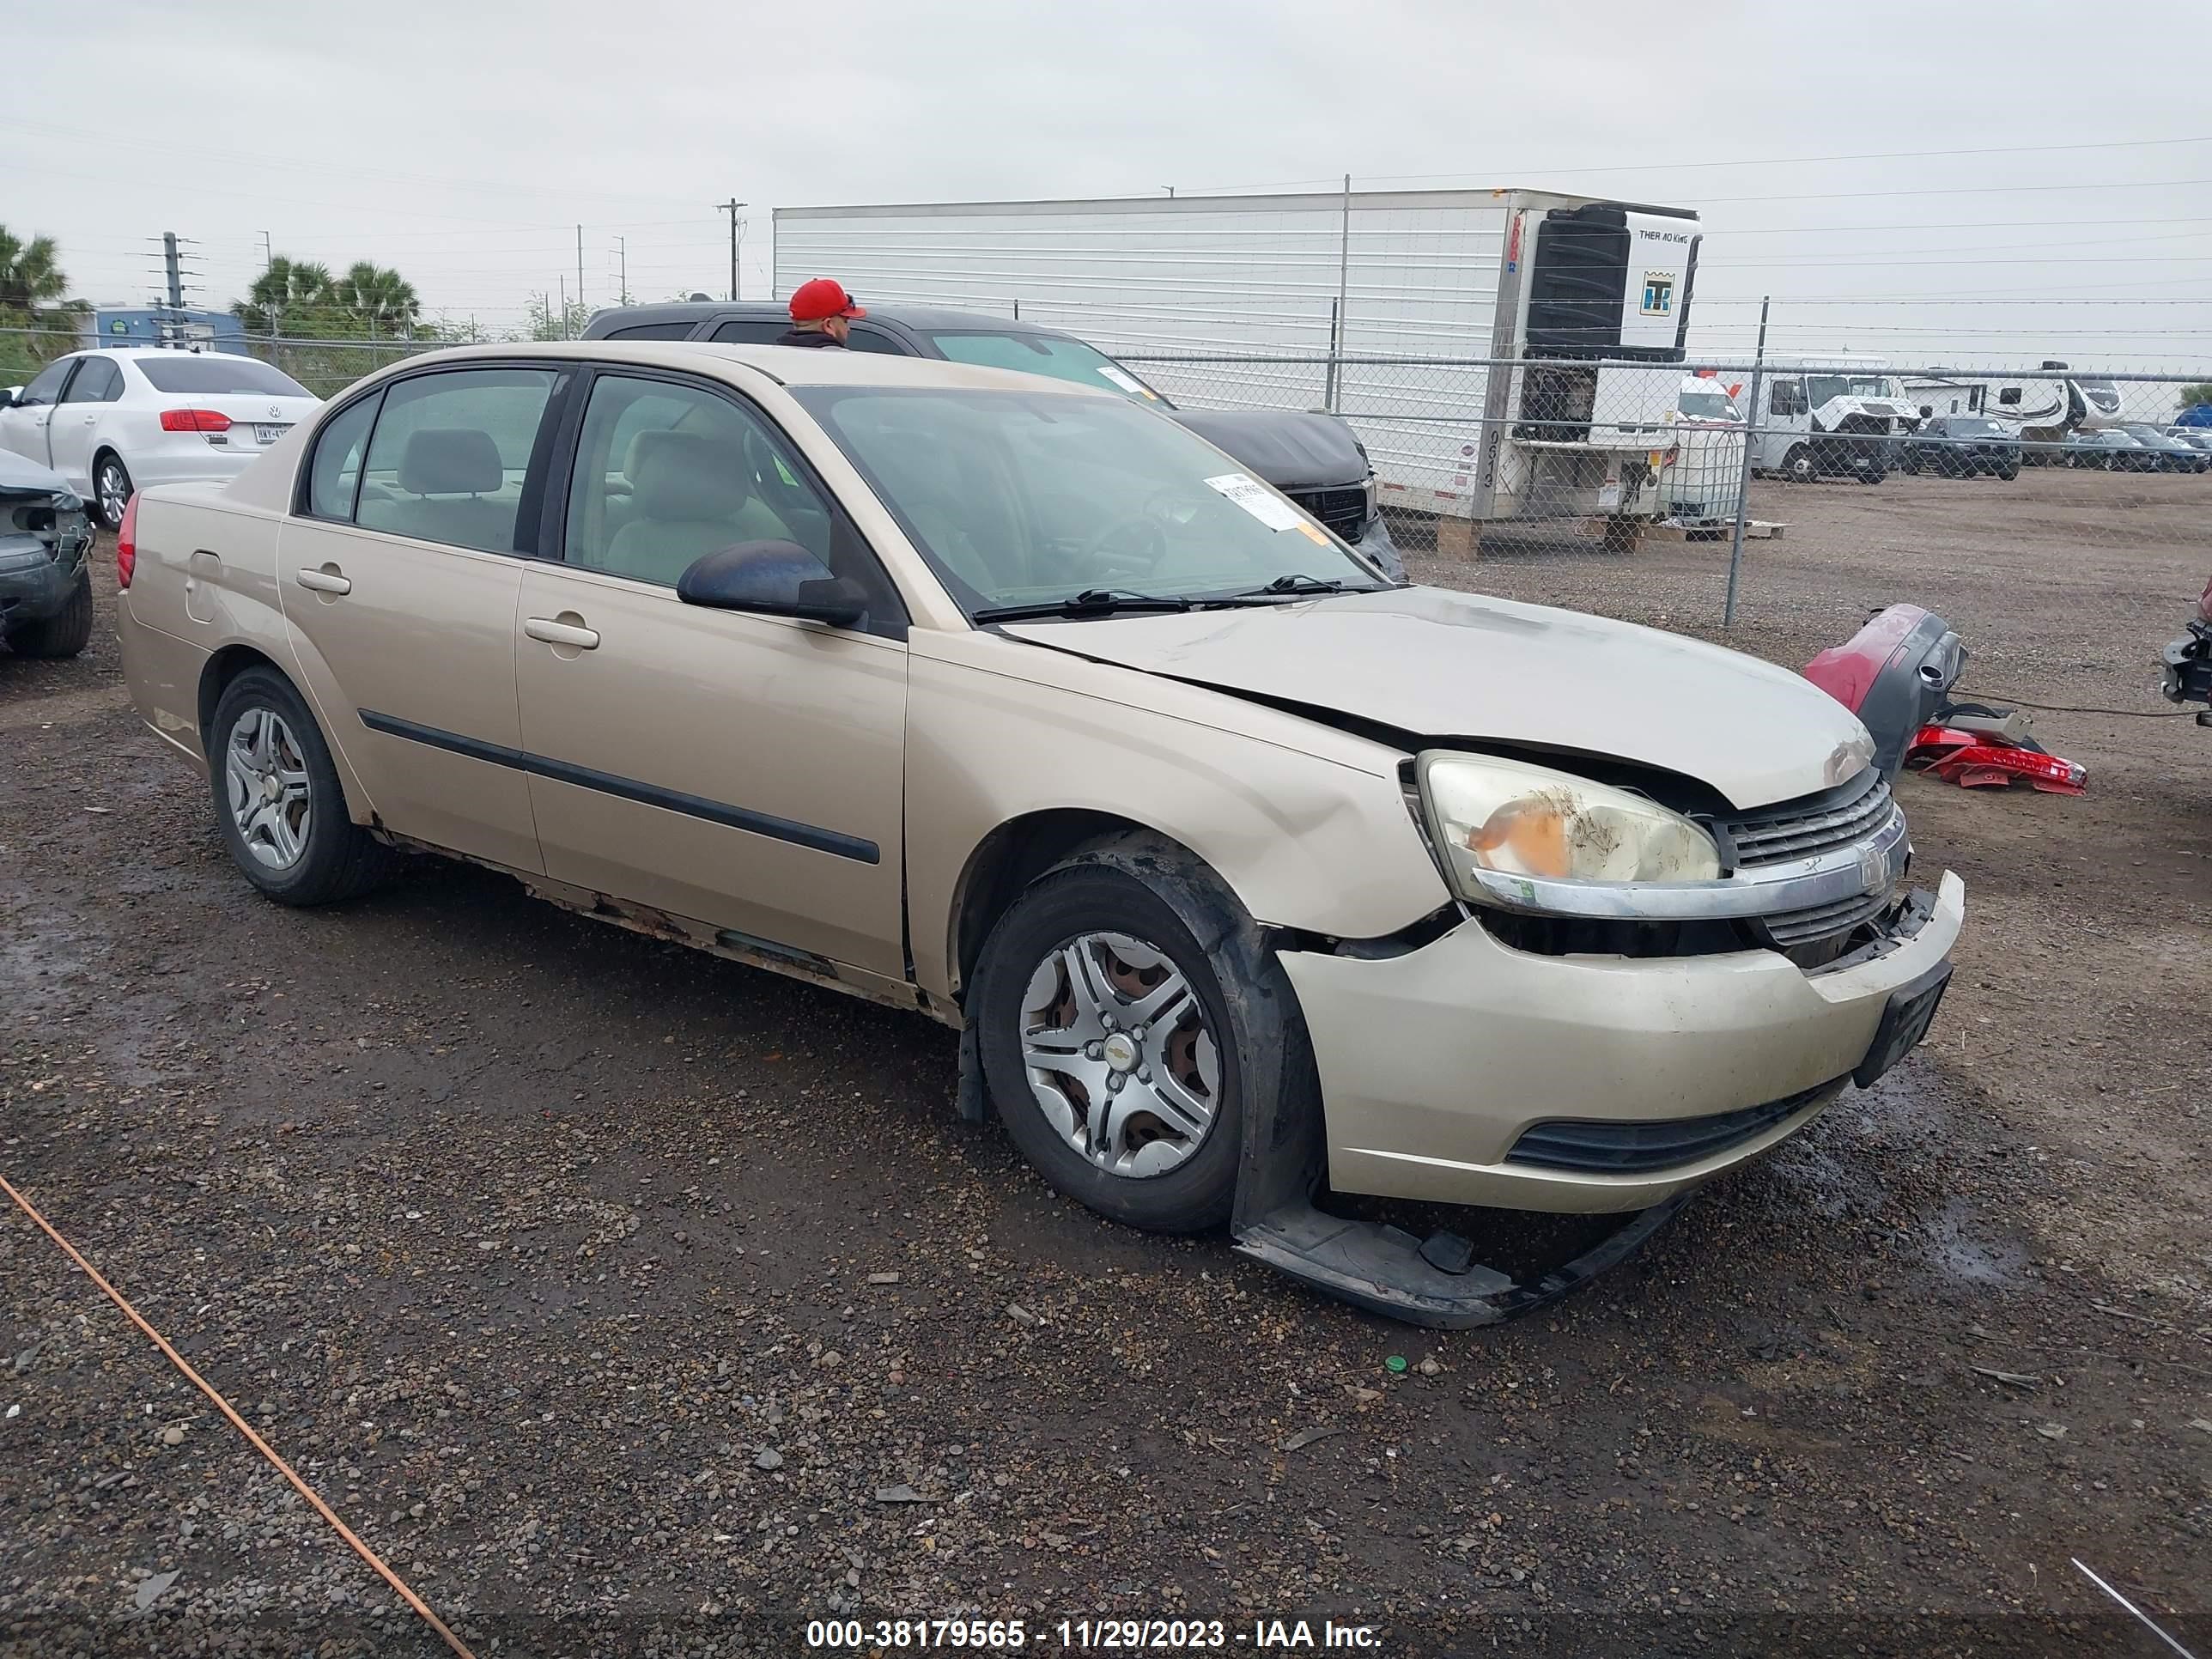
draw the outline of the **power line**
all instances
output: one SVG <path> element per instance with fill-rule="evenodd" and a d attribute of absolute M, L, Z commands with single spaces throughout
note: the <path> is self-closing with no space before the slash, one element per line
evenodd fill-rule
<path fill-rule="evenodd" d="M 1681 171 L 1740 167 L 1802 166 L 1884 160 L 2054 153 L 2138 148 L 2157 148 L 2212 143 L 2212 136 L 2041 145 L 2027 145 L 1895 152 L 1867 152 L 1814 156 L 1744 158 L 1670 162 L 1583 166 L 1559 164 L 1498 168 L 1492 177 L 1513 173 L 1599 173 Z M 1270 181 L 1263 184 L 1183 187 L 1183 196 L 1225 193 L 1339 184 L 1341 174 L 1324 178 Z M 1399 183 L 1469 179 L 1476 176 L 1462 168 L 1445 173 L 1358 176 L 1356 182 L 1365 184 Z"/>

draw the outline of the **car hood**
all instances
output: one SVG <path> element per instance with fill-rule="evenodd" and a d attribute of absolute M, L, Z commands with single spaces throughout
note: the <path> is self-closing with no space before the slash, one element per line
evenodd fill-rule
<path fill-rule="evenodd" d="M 28 495 L 72 495 L 71 489 L 61 475 L 14 452 L 0 450 L 0 489 L 17 498 Z"/>
<path fill-rule="evenodd" d="M 1703 781 L 1741 810 L 1807 795 L 1844 781 L 1865 763 L 1850 756 L 1867 734 L 1852 712 L 1797 675 L 1759 659 L 1675 635 L 1578 613 L 1435 588 L 1409 587 L 1256 608 L 1007 624 L 1006 634 L 1106 663 L 1282 703 L 1337 712 L 1430 739 L 1468 738 L 1629 760 Z"/>
<path fill-rule="evenodd" d="M 1233 457 L 1264 482 L 1284 491 L 1351 485 L 1363 483 L 1370 470 L 1349 428 L 1336 416 L 1317 412 L 1269 410 L 1198 410 L 1177 409 L 1170 416 Z"/>

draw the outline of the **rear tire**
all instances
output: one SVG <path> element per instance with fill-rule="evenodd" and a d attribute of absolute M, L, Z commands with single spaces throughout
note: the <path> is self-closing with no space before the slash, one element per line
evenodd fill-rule
<path fill-rule="evenodd" d="M 1232 1213 L 1248 1113 L 1273 1110 L 1275 1102 L 1249 1099 L 1244 1054 L 1291 1055 L 1282 1079 L 1287 1097 L 1310 1073 L 1311 1060 L 1287 985 L 1243 908 L 1202 864 L 1158 838 L 1133 833 L 1094 844 L 1037 879 L 1008 908 L 985 943 L 969 1001 L 988 1089 L 1014 1145 L 1053 1188 L 1107 1218 L 1145 1231 L 1187 1234 L 1220 1226 Z M 1206 1108 L 1202 1133 L 1188 1133 L 1193 1101 Z M 1084 963 L 1101 970 L 1082 988 L 1073 979 Z M 1146 1003 L 1166 994 L 1174 999 L 1152 1012 Z"/>
<path fill-rule="evenodd" d="M 383 882 L 396 869 L 399 855 L 349 818 L 346 802 L 325 742 L 299 692 L 274 668 L 254 667 L 240 673 L 223 691 L 205 738 L 211 791 L 219 828 L 231 856 L 248 881 L 267 897 L 290 906 L 313 906 L 359 896 Z"/>
<path fill-rule="evenodd" d="M 130 473 L 118 455 L 104 450 L 95 459 L 93 473 L 94 498 L 93 511 L 99 522 L 111 532 L 121 530 L 122 517 L 134 488 Z"/>
<path fill-rule="evenodd" d="M 61 611 L 50 617 L 23 624 L 8 633 L 5 641 L 18 655 L 36 659 L 60 659 L 77 656 L 89 641 L 94 620 L 94 602 L 88 564 L 81 564 L 70 598 Z"/>

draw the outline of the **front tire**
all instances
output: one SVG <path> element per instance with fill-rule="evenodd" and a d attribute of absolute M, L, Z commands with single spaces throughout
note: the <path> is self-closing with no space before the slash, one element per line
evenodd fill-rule
<path fill-rule="evenodd" d="M 357 896 L 381 883 L 397 865 L 397 854 L 351 821 L 327 746 L 299 692 L 273 668 L 254 667 L 240 673 L 223 691 L 206 736 L 211 787 L 220 831 L 238 868 L 264 896 L 293 907 L 318 905 Z"/>
<path fill-rule="evenodd" d="M 1791 447 L 1784 456 L 1782 465 L 1783 475 L 1790 483 L 1809 483 L 1816 481 L 1819 474 L 1810 447 L 1801 444 Z"/>
<path fill-rule="evenodd" d="M 1294 1054 L 1311 1067 L 1288 988 L 1236 898 L 1188 854 L 1149 836 L 1127 836 L 1093 845 L 1039 878 L 1006 911 L 984 946 L 969 1012 L 977 1022 L 985 1079 L 1013 1143 L 1052 1187 L 1105 1217 L 1145 1231 L 1187 1234 L 1220 1226 L 1232 1213 L 1247 1115 L 1275 1104 L 1249 1098 L 1246 1055 Z"/>
<path fill-rule="evenodd" d="M 21 625 L 6 635 L 6 642 L 18 655 L 37 659 L 60 659 L 77 656 L 89 641 L 94 619 L 94 602 L 88 564 L 81 564 L 70 597 L 62 610 L 50 617 Z"/>
<path fill-rule="evenodd" d="M 93 477 L 95 515 L 105 528 L 113 532 L 121 529 L 123 515 L 134 488 L 130 473 L 119 457 L 110 452 L 102 452 L 94 465 Z"/>

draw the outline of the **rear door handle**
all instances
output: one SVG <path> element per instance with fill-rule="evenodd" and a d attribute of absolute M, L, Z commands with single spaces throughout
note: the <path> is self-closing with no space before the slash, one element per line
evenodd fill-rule
<path fill-rule="evenodd" d="M 351 587 L 350 580 L 334 569 L 326 568 L 301 568 L 296 572 L 296 580 L 301 586 L 313 591 L 337 595 L 349 594 Z"/>
<path fill-rule="evenodd" d="M 599 633 L 586 627 L 549 618 L 530 617 L 526 619 L 524 630 L 528 636 L 544 642 L 586 650 L 597 648 L 600 641 Z"/>

